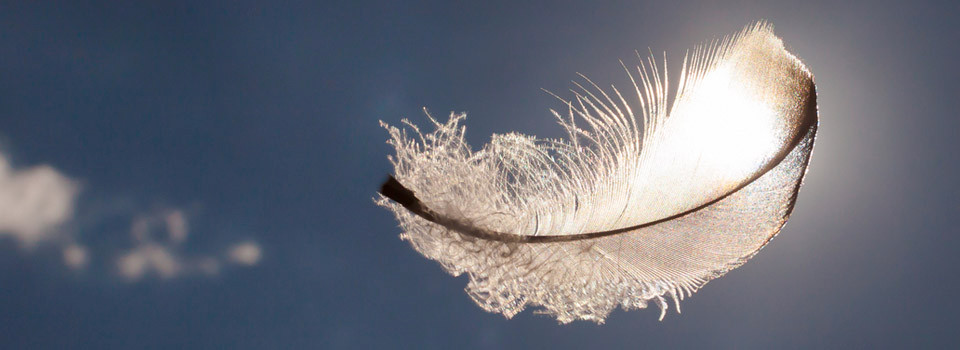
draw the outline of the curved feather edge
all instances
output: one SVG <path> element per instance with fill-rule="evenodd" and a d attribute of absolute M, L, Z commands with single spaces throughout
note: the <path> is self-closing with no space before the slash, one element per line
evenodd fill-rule
<path fill-rule="evenodd" d="M 799 60 L 785 51 L 769 25 L 761 22 L 732 37 L 695 50 L 685 61 L 674 103 L 667 109 L 667 80 L 651 58 L 637 68 L 638 81 L 628 69 L 642 114 L 635 117 L 632 106 L 614 86 L 609 95 L 585 77 L 573 101 L 566 101 L 567 116 L 553 112 L 570 136 L 565 140 L 541 140 L 522 134 L 495 135 L 486 147 L 474 153 L 464 141 L 463 114 L 453 114 L 445 124 L 430 118 L 435 130 L 426 134 L 404 119 L 407 130 L 387 126 L 397 153 L 391 160 L 395 167 L 396 183 L 421 209 L 413 208 L 410 201 L 391 201 L 382 195 L 376 202 L 394 212 L 404 232 L 401 237 L 426 257 L 437 261 L 452 275 L 469 274 L 468 295 L 485 310 L 511 317 L 531 305 L 565 323 L 577 319 L 602 322 L 614 308 L 645 308 L 653 300 L 665 316 L 668 296 L 676 305 L 711 280 L 746 262 L 779 232 L 793 208 L 809 160 L 817 127 L 816 94 L 812 76 Z M 761 145 L 728 140 L 730 132 L 717 132 L 719 136 L 685 131 L 705 123 L 721 129 L 751 122 L 725 112 L 722 105 L 739 96 L 719 100 L 718 115 L 704 118 L 696 103 L 711 102 L 709 90 L 722 70 L 755 72 L 757 63 L 772 72 L 757 74 L 747 87 L 774 80 L 773 95 L 766 95 L 769 88 L 743 93 L 770 105 L 776 118 L 770 131 L 777 139 Z M 729 170 L 701 160 L 713 150 L 746 150 L 740 169 Z M 725 92 L 739 83 L 722 81 Z M 585 237 L 558 242 L 556 237 Z M 731 112 L 745 107 L 732 102 Z M 495 233 L 501 236 L 483 236 L 475 232 Z M 588 236 L 599 231 L 615 234 Z"/>

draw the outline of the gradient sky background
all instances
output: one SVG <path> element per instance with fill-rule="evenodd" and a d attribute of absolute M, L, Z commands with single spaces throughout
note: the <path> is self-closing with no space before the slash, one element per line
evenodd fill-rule
<path fill-rule="evenodd" d="M 9 2 L 0 5 L 0 151 L 17 172 L 45 164 L 79 184 L 74 214 L 31 248 L 15 235 L 0 234 L 0 348 L 595 348 L 732 348 L 948 347 L 958 341 L 960 277 L 960 213 L 959 70 L 960 6 L 956 3 L 854 1 L 835 4 L 803 1 L 767 5 L 757 1 L 676 3 L 668 1 L 497 3 L 338 1 L 224 4 L 190 1 L 101 4 Z M 774 241 L 746 265 L 709 284 L 657 323 L 658 309 L 614 313 L 603 326 L 582 322 L 559 326 L 553 318 L 526 311 L 511 320 L 482 311 L 463 293 L 466 277 L 453 278 L 401 241 L 393 215 L 373 204 L 375 189 L 391 169 L 386 156 L 392 153 L 378 119 L 397 125 L 402 117 L 424 125 L 423 106 L 442 119 L 451 111 L 467 111 L 468 140 L 478 147 L 493 133 L 517 131 L 549 138 L 562 135 L 547 111 L 559 104 L 539 88 L 563 92 L 580 71 L 603 85 L 627 82 L 616 59 L 632 60 L 634 49 L 666 52 L 674 68 L 688 47 L 731 33 L 756 20 L 769 19 L 786 44 L 815 73 L 819 94 L 821 126 L 809 173 L 791 221 Z M 220 262 L 217 274 L 189 270 L 166 278 L 152 272 L 133 280 L 118 272 L 117 258 L 140 246 L 131 236 L 132 221 L 168 216 L 176 211 L 189 223 L 189 236 L 182 244 L 164 243 L 177 259 L 206 258 Z M 253 267 L 229 262 L 229 249 L 238 242 L 254 242 L 263 256 Z M 88 261 L 80 267 L 66 266 L 61 255 L 71 244 L 84 246 Z M 166 240 L 163 226 L 153 228 L 157 240 Z"/>

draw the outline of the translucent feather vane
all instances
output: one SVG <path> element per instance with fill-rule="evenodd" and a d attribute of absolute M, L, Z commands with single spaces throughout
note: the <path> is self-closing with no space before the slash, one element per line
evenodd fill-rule
<path fill-rule="evenodd" d="M 433 130 L 426 133 L 408 121 L 403 129 L 385 125 L 397 155 L 390 157 L 395 172 L 382 186 L 376 203 L 393 211 L 403 232 L 400 236 L 424 256 L 440 263 L 451 275 L 468 274 L 467 293 L 482 309 L 511 317 L 530 306 L 565 323 L 579 319 L 602 323 L 612 310 L 645 308 L 651 301 L 659 306 L 662 319 L 672 298 L 679 312 L 679 301 L 697 291 L 702 285 L 745 263 L 779 232 L 791 213 L 809 161 L 818 124 L 816 92 L 812 74 L 774 35 L 772 26 L 761 22 L 725 39 L 697 48 L 686 56 L 672 102 L 668 100 L 667 73 L 650 57 L 632 69 L 621 63 L 633 85 L 629 90 L 603 90 L 585 76 L 561 111 L 551 111 L 568 134 L 565 140 L 542 139 L 517 133 L 497 134 L 481 149 L 473 152 L 464 139 L 464 114 L 452 114 L 445 123 L 430 118 Z"/>

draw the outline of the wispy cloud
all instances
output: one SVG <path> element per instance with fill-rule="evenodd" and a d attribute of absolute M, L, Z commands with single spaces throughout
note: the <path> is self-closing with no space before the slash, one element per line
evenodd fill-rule
<path fill-rule="evenodd" d="M 117 272 L 129 281 L 135 281 L 149 275 L 154 275 L 166 279 L 186 275 L 216 275 L 226 263 L 232 263 L 249 266 L 259 263 L 260 247 L 254 242 L 244 242 L 233 246 L 227 256 L 187 254 L 182 250 L 190 234 L 187 216 L 181 209 L 172 209 L 149 215 L 140 215 L 133 220 L 130 233 L 135 245 L 116 260 Z"/>
<path fill-rule="evenodd" d="M 229 260 L 235 263 L 245 265 L 255 265 L 261 260 L 261 251 L 259 245 L 250 241 L 237 244 L 231 247 L 229 251 Z"/>
<path fill-rule="evenodd" d="M 0 235 L 9 235 L 28 249 L 41 244 L 57 245 L 61 249 L 63 262 L 67 267 L 77 270 L 88 269 L 92 260 L 101 259 L 109 261 L 110 271 L 131 282 L 154 276 L 164 279 L 193 275 L 216 275 L 227 265 L 251 266 L 258 264 L 261 258 L 261 248 L 255 241 L 244 241 L 230 246 L 223 252 L 211 254 L 188 254 L 186 248 L 190 232 L 189 215 L 181 209 L 175 208 L 133 215 L 129 229 L 130 245 L 118 255 L 110 257 L 108 253 L 92 251 L 84 245 L 68 230 L 62 229 L 72 221 L 80 188 L 76 181 L 47 165 L 36 166 L 24 169 L 13 169 L 5 155 L 0 154 Z"/>
<path fill-rule="evenodd" d="M 89 261 L 87 249 L 84 247 L 77 244 L 70 244 L 63 248 L 63 259 L 65 264 L 72 269 L 82 269 L 86 267 Z"/>

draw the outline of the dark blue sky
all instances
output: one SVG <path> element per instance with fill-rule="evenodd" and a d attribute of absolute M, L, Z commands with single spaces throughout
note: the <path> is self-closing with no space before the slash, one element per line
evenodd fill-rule
<path fill-rule="evenodd" d="M 665 1 L 502 3 L 313 1 L 285 3 L 146 2 L 105 4 L 10 2 L 0 5 L 0 151 L 17 170 L 45 163 L 80 184 L 74 214 L 56 239 L 27 248 L 11 235 L 0 235 L 0 348 L 268 348 L 745 348 L 946 347 L 958 341 L 959 236 L 960 120 L 957 115 L 960 45 L 960 6 L 955 2 L 873 2 L 764 4 L 756 1 L 677 3 Z M 374 191 L 389 171 L 387 136 L 377 120 L 397 124 L 402 117 L 424 125 L 423 106 L 442 119 L 451 111 L 467 111 L 468 140 L 478 147 L 494 132 L 518 131 L 549 138 L 562 135 L 547 110 L 559 104 L 539 88 L 563 93 L 580 71 L 602 84 L 627 82 L 616 59 L 632 60 L 633 49 L 665 51 L 675 68 L 686 48 L 736 31 L 758 19 L 770 20 L 788 48 L 813 70 L 819 93 L 821 126 L 806 182 L 790 223 L 772 243 L 746 265 L 710 283 L 659 323 L 657 309 L 614 313 L 603 326 L 581 322 L 565 326 L 528 310 L 511 320 L 480 310 L 463 292 L 466 278 L 453 278 L 398 239 L 399 230 L 390 212 L 373 205 Z M 186 256 L 214 255 L 236 241 L 254 241 L 262 250 L 262 259 L 252 267 L 227 266 L 213 276 L 196 273 L 164 279 L 153 274 L 132 282 L 117 276 L 114 258 L 131 247 L 130 221 L 174 208 L 190 218 L 190 239 L 177 248 Z M 83 244 L 89 251 L 88 267 L 72 270 L 59 259 L 64 237 Z"/>

